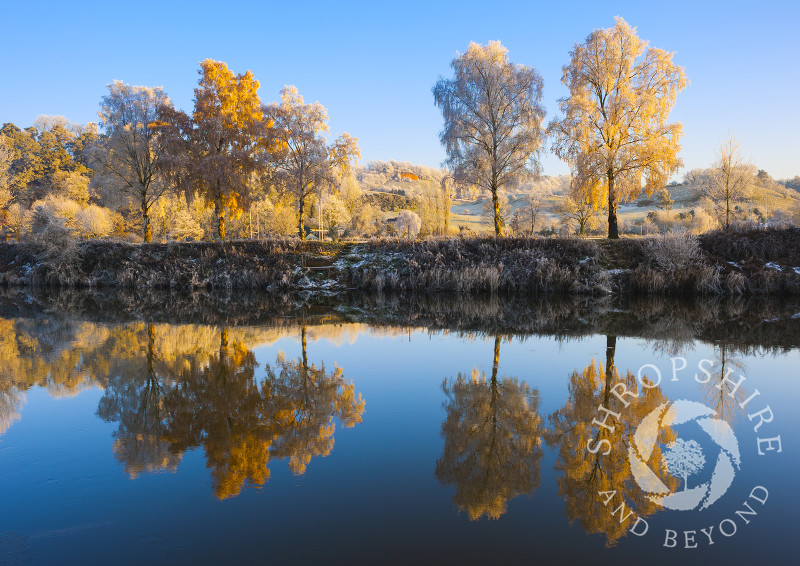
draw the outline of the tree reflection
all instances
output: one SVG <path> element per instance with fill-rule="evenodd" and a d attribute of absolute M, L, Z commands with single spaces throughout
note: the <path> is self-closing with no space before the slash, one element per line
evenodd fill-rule
<path fill-rule="evenodd" d="M 721 343 L 714 346 L 715 356 L 714 363 L 709 370 L 710 376 L 703 375 L 698 378 L 708 381 L 701 384 L 707 406 L 715 410 L 717 418 L 722 419 L 732 424 L 736 417 L 744 412 L 744 408 L 739 404 L 747 398 L 748 394 L 743 384 L 734 386 L 739 380 L 740 376 L 746 368 L 740 357 L 736 356 L 730 344 Z"/>
<path fill-rule="evenodd" d="M 436 475 L 439 481 L 445 484 L 455 483 L 456 489 L 453 501 L 458 508 L 467 512 L 471 521 L 485 516 L 495 520 L 506 512 L 508 500 L 522 494 L 531 494 L 540 484 L 540 472 L 542 423 L 538 413 L 538 392 L 516 378 L 506 377 L 497 380 L 500 350 L 500 336 L 495 338 L 491 379 L 487 382 L 485 374 L 474 369 L 470 379 L 459 373 L 455 380 L 445 380 L 442 387 L 447 397 L 446 408 L 447 415 L 442 427 L 444 442 L 443 454 L 436 464 Z"/>
<path fill-rule="evenodd" d="M 23 391 L 34 385 L 44 386 L 54 395 L 72 395 L 87 385 L 96 384 L 104 389 L 96 414 L 106 421 L 117 423 L 112 453 L 132 478 L 150 472 L 175 470 L 186 450 L 203 447 L 215 495 L 221 499 L 237 495 L 245 484 L 261 486 L 270 478 L 269 460 L 286 458 L 291 472 L 302 475 L 314 456 L 329 456 L 334 446 L 335 421 L 348 428 L 360 422 L 365 403 L 337 366 L 332 371 L 308 362 L 306 326 L 301 331 L 302 354 L 298 359 L 288 361 L 281 358 L 258 377 L 256 357 L 245 343 L 245 337 L 257 341 L 263 335 L 252 329 L 233 329 L 188 325 L 178 326 L 135 323 L 109 326 L 46 319 L 41 321 L 0 319 L 0 435 L 18 418 Z M 280 332 L 267 331 L 273 340 Z"/>
<path fill-rule="evenodd" d="M 351 427 L 360 422 L 365 403 L 360 394 L 356 395 L 353 383 L 347 384 L 342 376 L 342 369 L 335 366 L 333 371 L 327 372 L 323 363 L 319 368 L 308 364 L 306 326 L 301 329 L 302 355 L 300 359 L 287 361 L 279 358 L 274 367 L 268 365 L 266 369 L 266 382 L 271 386 L 271 399 L 276 415 L 277 431 L 274 452 L 277 457 L 288 458 L 290 470 L 296 474 L 303 474 L 310 460 L 316 456 L 327 456 L 333 448 L 334 418 L 338 418 L 344 427 Z"/>
<path fill-rule="evenodd" d="M 109 382 L 99 403 L 98 416 L 107 421 L 120 423 L 118 429 L 114 434 L 115 440 L 113 450 L 116 459 L 122 463 L 127 473 L 133 478 L 143 473 L 164 470 L 174 470 L 180 460 L 180 453 L 172 450 L 167 438 L 166 430 L 169 414 L 164 404 L 165 387 L 162 381 L 172 379 L 168 372 L 158 371 L 157 364 L 160 360 L 155 348 L 156 334 L 154 326 L 150 323 L 147 327 L 147 346 L 143 357 L 137 355 L 134 359 L 140 363 L 133 371 L 108 375 Z"/>
<path fill-rule="evenodd" d="M 606 367 L 593 361 L 580 372 L 574 371 L 569 380 L 569 399 L 565 405 L 549 417 L 551 428 L 546 436 L 547 444 L 558 449 L 558 458 L 555 467 L 560 474 L 558 478 L 559 493 L 565 501 L 567 515 L 570 521 L 577 520 L 585 531 L 592 533 L 603 533 L 609 547 L 626 534 L 634 521 L 621 521 L 620 512 L 612 513 L 622 502 L 642 518 L 659 509 L 634 482 L 628 460 L 628 448 L 631 436 L 644 417 L 666 400 L 659 387 L 640 388 L 635 376 L 630 371 L 621 377 L 614 363 L 616 344 L 616 336 L 607 336 Z M 647 464 L 671 490 L 675 490 L 676 480 L 660 470 L 661 452 L 658 441 Z M 598 410 L 600 404 L 621 416 L 606 421 L 614 430 L 592 424 L 593 419 L 603 420 Z M 613 393 L 612 388 L 621 381 L 628 391 L 637 393 L 639 397 L 624 396 L 631 404 L 626 407 Z M 676 436 L 668 427 L 659 431 L 659 443 L 670 442 Z M 599 493 L 614 491 L 615 495 L 608 505 Z M 593 449 L 603 441 L 608 441 L 594 455 L 587 448 L 590 442 Z M 610 452 L 605 456 L 606 446 L 610 446 Z"/>

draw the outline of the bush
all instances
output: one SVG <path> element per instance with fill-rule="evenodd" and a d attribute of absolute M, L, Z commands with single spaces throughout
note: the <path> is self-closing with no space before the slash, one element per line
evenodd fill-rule
<path fill-rule="evenodd" d="M 105 208 L 94 205 L 90 205 L 85 208 L 79 209 L 75 214 L 74 222 L 76 232 L 81 239 L 97 239 L 107 237 L 113 230 L 114 226 L 111 211 Z"/>
<path fill-rule="evenodd" d="M 646 245 L 645 250 L 647 256 L 661 269 L 667 271 L 687 269 L 698 264 L 702 258 L 702 252 L 697 237 L 690 234 L 669 234 L 651 239 Z"/>

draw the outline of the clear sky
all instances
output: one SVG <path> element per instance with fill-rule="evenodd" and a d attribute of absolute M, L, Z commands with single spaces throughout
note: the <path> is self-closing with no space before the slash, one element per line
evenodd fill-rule
<path fill-rule="evenodd" d="M 680 96 L 671 116 L 685 124 L 682 155 L 686 168 L 709 167 L 720 141 L 732 131 L 756 165 L 778 178 L 800 175 L 800 34 L 800 3 L 795 0 L 748 2 L 643 2 L 498 1 L 468 2 L 252 2 L 199 0 L 191 2 L 51 2 L 2 0 L 0 44 L 0 121 L 28 127 L 39 114 L 60 114 L 75 122 L 95 121 L 99 100 L 112 80 L 163 87 L 179 109 L 191 110 L 199 62 L 206 57 L 224 61 L 237 73 L 250 69 L 260 82 L 262 102 L 275 101 L 284 84 L 295 84 L 308 101 L 319 101 L 328 108 L 332 135 L 346 131 L 359 138 L 364 161 L 392 159 L 439 167 L 444 155 L 437 138 L 442 122 L 430 91 L 439 76 L 449 76 L 449 62 L 472 41 L 500 40 L 508 49 L 511 61 L 535 67 L 544 79 L 544 103 L 550 120 L 557 112 L 557 99 L 567 93 L 559 80 L 570 49 L 594 29 L 611 27 L 619 14 L 653 46 L 676 52 L 674 60 L 685 68 L 691 84 Z M 565 174 L 568 167 L 548 153 L 543 160 L 544 174 Z"/>

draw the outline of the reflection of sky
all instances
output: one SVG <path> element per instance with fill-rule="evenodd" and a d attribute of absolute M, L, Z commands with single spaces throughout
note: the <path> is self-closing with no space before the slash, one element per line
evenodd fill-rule
<path fill-rule="evenodd" d="M 339 365 L 366 402 L 363 422 L 350 429 L 337 429 L 331 456 L 312 459 L 304 476 L 292 477 L 283 461 L 270 462 L 271 477 L 261 489 L 245 489 L 240 496 L 221 502 L 214 500 L 201 448 L 186 453 L 176 473 L 146 474 L 132 481 L 110 454 L 115 423 L 104 423 L 95 415 L 102 392 L 93 387 L 70 399 L 54 399 L 41 389 L 30 390 L 18 420 L 0 440 L 0 537 L 11 530 L 25 539 L 42 562 L 84 555 L 88 548 L 100 562 L 132 563 L 152 558 L 208 561 L 242 561 L 255 555 L 280 562 L 315 563 L 337 555 L 353 563 L 481 563 L 504 560 L 514 563 L 549 563 L 557 557 L 569 564 L 581 559 L 597 563 L 598 555 L 617 564 L 634 563 L 647 552 L 648 564 L 672 563 L 677 555 L 661 548 L 663 528 L 698 530 L 732 516 L 755 484 L 768 485 L 772 497 L 764 510 L 734 537 L 680 559 L 688 564 L 715 559 L 733 564 L 761 557 L 760 548 L 782 553 L 797 543 L 786 535 L 800 497 L 794 478 L 798 455 L 799 353 L 744 357 L 747 392 L 760 391 L 753 408 L 769 403 L 775 413 L 775 424 L 763 426 L 762 431 L 783 435 L 784 453 L 757 457 L 752 424 L 741 416 L 734 426 L 744 461 L 728 495 L 702 514 L 660 513 L 649 518 L 652 537 L 623 539 L 615 549 L 605 551 L 600 536 L 586 536 L 577 524 L 568 524 L 553 472 L 554 454 L 548 448 L 542 461 L 541 486 L 530 498 L 523 496 L 510 500 L 507 513 L 497 521 L 470 522 L 452 506 L 453 487 L 439 485 L 433 471 L 442 450 L 441 426 L 444 418 L 442 380 L 476 368 L 491 374 L 494 338 L 468 339 L 419 331 L 392 337 L 365 331 L 353 343 L 337 346 L 327 339 L 308 340 L 309 363 Z M 545 418 L 568 401 L 567 378 L 593 360 L 605 364 L 605 335 L 561 342 L 537 337 L 501 343 L 499 375 L 516 376 L 540 391 L 540 414 Z M 687 355 L 688 367 L 677 382 L 670 381 L 668 355 L 657 354 L 641 339 L 618 339 L 615 360 L 620 372 L 653 362 L 662 369 L 666 397 L 702 400 L 702 391 L 691 375 L 700 358 L 715 358 L 711 347 L 698 343 Z M 288 359 L 301 356 L 298 337 L 287 337 L 255 350 L 260 365 L 257 375 L 283 351 Z"/>

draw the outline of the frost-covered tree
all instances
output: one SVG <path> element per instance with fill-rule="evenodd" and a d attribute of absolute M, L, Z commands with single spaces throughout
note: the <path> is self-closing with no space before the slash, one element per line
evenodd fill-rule
<path fill-rule="evenodd" d="M 296 199 L 298 220 L 298 234 L 301 239 L 305 238 L 305 220 L 307 212 L 307 200 L 315 193 L 321 194 L 327 187 L 336 184 L 347 175 L 354 160 L 361 156 L 357 144 L 358 140 L 345 132 L 329 145 L 326 138 L 329 131 L 327 110 L 318 102 L 306 103 L 295 86 L 287 86 L 281 92 L 281 104 L 273 104 L 266 109 L 265 118 L 272 127 L 276 143 L 273 159 L 278 179 L 286 191 Z"/>
<path fill-rule="evenodd" d="M 725 230 L 729 229 L 734 219 L 736 205 L 751 198 L 756 185 L 756 167 L 746 160 L 735 137 L 731 136 L 718 147 L 716 163 L 704 180 L 703 187 L 703 192 L 711 201 L 719 219 Z"/>
<path fill-rule="evenodd" d="M 562 224 L 568 224 L 573 222 L 577 225 L 579 236 L 585 236 L 588 229 L 593 229 L 596 224 L 597 211 L 589 199 L 569 196 L 561 200 L 556 210 L 562 221 Z"/>
<path fill-rule="evenodd" d="M 141 212 L 143 223 L 143 239 L 149 243 L 152 238 L 150 219 L 150 209 L 167 188 L 159 173 L 160 163 L 164 154 L 163 139 L 158 130 L 158 125 L 172 103 L 160 87 L 132 86 L 117 80 L 108 86 L 109 94 L 102 98 L 99 114 L 101 127 L 105 129 L 106 137 L 92 152 L 96 166 L 103 178 L 103 183 L 113 186 L 116 190 L 133 199 Z"/>
<path fill-rule="evenodd" d="M 450 62 L 455 76 L 451 79 L 441 78 L 433 88 L 435 103 L 441 110 L 445 125 L 439 137 L 447 153 L 446 163 L 452 171 L 457 183 L 472 184 L 488 190 L 492 196 L 494 229 L 497 235 L 502 234 L 502 216 L 500 212 L 499 192 L 504 187 L 539 172 L 538 153 L 543 141 L 542 125 L 546 111 L 541 104 L 542 92 L 542 79 L 534 68 L 512 63 L 507 59 L 508 50 L 498 41 L 493 41 L 484 46 L 471 42 L 466 52 Z"/>
<path fill-rule="evenodd" d="M 657 195 L 657 208 L 664 210 L 671 210 L 674 202 L 667 188 L 663 187 Z"/>
<path fill-rule="evenodd" d="M 398 233 L 402 236 L 406 236 L 409 238 L 415 238 L 418 234 L 421 227 L 421 219 L 415 212 L 407 210 L 402 210 L 399 214 L 396 220 L 396 225 Z"/>

